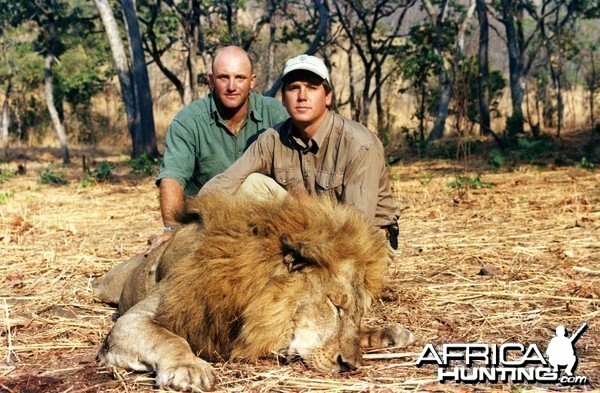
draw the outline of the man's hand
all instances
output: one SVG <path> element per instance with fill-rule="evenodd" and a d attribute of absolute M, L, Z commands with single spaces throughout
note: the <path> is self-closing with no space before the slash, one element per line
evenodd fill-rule
<path fill-rule="evenodd" d="M 169 230 L 159 235 L 155 236 L 150 239 L 150 245 L 148 249 L 144 252 L 144 256 L 148 256 L 152 251 L 160 245 L 170 240 L 173 236 L 174 232 L 173 230 Z"/>

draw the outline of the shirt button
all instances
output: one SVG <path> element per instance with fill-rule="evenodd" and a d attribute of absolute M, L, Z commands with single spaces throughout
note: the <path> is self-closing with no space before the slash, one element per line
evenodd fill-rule
<path fill-rule="evenodd" d="M 238 156 L 242 155 L 242 150 L 238 150 L 237 153 Z"/>

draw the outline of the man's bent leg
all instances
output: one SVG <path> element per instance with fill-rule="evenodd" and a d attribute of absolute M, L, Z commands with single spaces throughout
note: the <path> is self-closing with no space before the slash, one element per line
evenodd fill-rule
<path fill-rule="evenodd" d="M 237 190 L 237 192 L 242 192 L 254 196 L 258 199 L 279 198 L 283 198 L 287 195 L 287 191 L 273 179 L 265 175 L 254 173 L 247 177 Z"/>

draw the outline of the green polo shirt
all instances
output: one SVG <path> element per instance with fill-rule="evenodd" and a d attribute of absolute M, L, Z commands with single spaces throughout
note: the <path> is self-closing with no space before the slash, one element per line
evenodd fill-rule
<path fill-rule="evenodd" d="M 229 130 L 218 112 L 211 93 L 207 96 L 192 103 L 177 113 L 170 125 L 166 135 L 166 142 L 164 154 L 157 179 L 157 185 L 162 178 L 170 178 L 176 180 L 184 189 L 186 195 L 195 195 L 210 179 L 219 174 L 233 164 L 263 131 L 290 117 L 279 100 L 254 93 L 250 93 L 249 100 L 249 113 L 237 135 L 233 135 Z"/>

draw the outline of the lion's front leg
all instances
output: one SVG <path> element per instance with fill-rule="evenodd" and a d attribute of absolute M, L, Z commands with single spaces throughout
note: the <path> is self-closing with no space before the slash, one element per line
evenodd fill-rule
<path fill-rule="evenodd" d="M 195 356 L 192 352 L 188 343 L 181 337 L 174 334 L 154 321 L 154 317 L 160 301 L 160 294 L 156 291 L 132 308 L 117 320 L 103 344 L 98 354 L 99 361 L 104 365 L 113 365 L 139 371 L 156 371 L 156 385 L 161 386 L 168 386 L 181 390 L 192 390 L 196 389 L 209 390 L 215 385 L 216 380 L 211 366 L 205 361 Z"/>
<path fill-rule="evenodd" d="M 361 328 L 361 347 L 375 348 L 398 347 L 405 347 L 410 345 L 415 342 L 414 334 L 400 325 L 396 324 L 388 327 L 381 328 L 377 328 L 363 325 Z"/>

